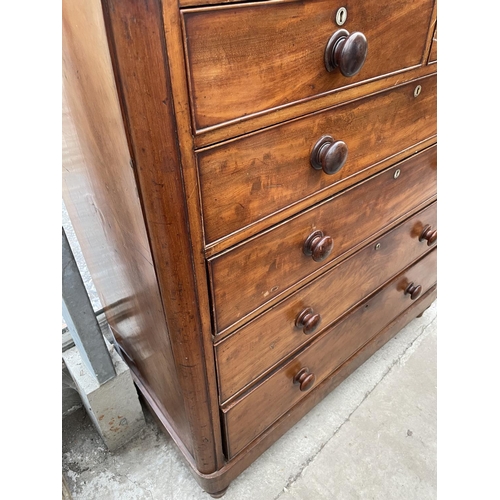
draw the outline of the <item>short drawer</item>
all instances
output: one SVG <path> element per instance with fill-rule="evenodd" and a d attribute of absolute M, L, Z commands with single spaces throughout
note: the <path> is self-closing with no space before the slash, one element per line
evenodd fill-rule
<path fill-rule="evenodd" d="M 436 217 L 436 203 L 434 203 L 390 231 L 382 237 L 351 256 L 308 285 L 294 293 L 271 309 L 256 318 L 231 335 L 223 339 L 215 348 L 221 402 L 225 401 L 250 383 L 275 367 L 282 359 L 295 351 L 335 321 L 343 314 L 413 262 L 424 255 L 437 242 Z"/>
<path fill-rule="evenodd" d="M 405 150 L 409 157 L 412 147 L 436 135 L 436 76 L 431 76 L 340 106 L 318 113 L 197 153 L 206 243 L 211 243 L 328 188 L 330 195 L 369 176 L 373 167 Z M 317 143 L 323 144 L 328 153 L 338 149 L 342 154 L 330 156 L 314 168 L 311 161 L 314 148 Z M 422 90 L 415 96 L 417 85 Z"/>
<path fill-rule="evenodd" d="M 360 248 L 366 240 L 384 231 L 387 225 L 402 221 L 409 212 L 431 202 L 436 193 L 436 145 L 390 168 L 383 171 L 291 219 L 208 261 L 211 283 L 216 332 L 220 333 L 266 303 L 287 292 L 289 288 L 308 277 L 355 247 Z"/>
<path fill-rule="evenodd" d="M 352 1 L 308 0 L 304 1 L 279 1 L 257 2 L 184 10 L 183 15 L 186 54 L 192 100 L 194 127 L 199 130 L 306 99 L 377 77 L 422 65 L 434 0 L 394 0 L 381 6 L 378 0 Z M 338 68 L 328 72 L 325 62 L 325 51 L 330 38 L 340 30 L 346 30 L 349 36 L 361 32 L 367 39 L 367 55 L 361 70 L 353 76 L 344 76 Z M 346 50 L 340 59 L 344 73 L 352 73 L 346 67 L 355 60 L 352 52 Z M 348 9 L 343 22 L 337 23 L 336 14 L 340 7 Z"/>
<path fill-rule="evenodd" d="M 361 304 L 340 322 L 284 365 L 263 382 L 237 401 L 222 409 L 224 417 L 228 457 L 232 458 L 296 403 L 307 395 L 307 391 L 313 388 L 339 367 L 413 303 L 410 291 L 420 285 L 421 295 L 432 288 L 436 282 L 437 251 L 433 250 L 422 259 L 392 280 L 371 298 Z M 418 300 L 417 291 L 413 293 L 413 300 Z M 296 380 L 302 373 L 301 384 Z"/>

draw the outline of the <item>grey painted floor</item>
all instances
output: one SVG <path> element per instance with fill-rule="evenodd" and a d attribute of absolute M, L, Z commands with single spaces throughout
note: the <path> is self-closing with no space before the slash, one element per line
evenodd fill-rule
<path fill-rule="evenodd" d="M 436 323 L 437 307 L 435 302 L 423 315 L 412 322 L 347 379 L 231 484 L 224 499 L 229 500 L 323 500 L 392 500 L 423 500 L 436 498 Z M 119 451 L 112 454 L 108 452 L 83 411 L 79 410 L 63 420 L 63 471 L 75 500 L 152 500 L 195 500 L 212 498 L 201 490 L 179 458 L 171 439 L 160 431 L 150 416 L 146 415 L 147 425 L 135 439 Z"/>

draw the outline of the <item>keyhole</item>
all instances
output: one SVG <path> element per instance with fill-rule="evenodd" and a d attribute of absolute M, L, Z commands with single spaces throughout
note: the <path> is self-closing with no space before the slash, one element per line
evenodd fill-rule
<path fill-rule="evenodd" d="M 336 23 L 340 26 L 344 24 L 347 18 L 347 11 L 345 7 L 340 7 L 342 8 L 339 8 L 336 14 Z"/>

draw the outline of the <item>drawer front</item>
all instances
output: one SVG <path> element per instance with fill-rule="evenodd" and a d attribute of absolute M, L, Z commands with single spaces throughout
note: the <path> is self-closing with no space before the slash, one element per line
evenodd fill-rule
<path fill-rule="evenodd" d="M 354 1 L 309 0 L 305 1 L 271 1 L 210 8 L 192 9 L 183 12 L 186 54 L 190 81 L 195 128 L 199 130 L 322 94 L 370 79 L 420 65 L 422 61 L 434 0 L 393 0 L 382 6 L 378 0 Z M 349 34 L 360 32 L 364 34 L 368 44 L 366 61 L 356 76 L 344 76 L 338 68 L 329 73 L 325 66 L 325 49 L 331 35 L 344 28 Z M 336 24 L 336 12 L 341 7 L 347 7 L 347 20 L 341 27 Z"/>
<path fill-rule="evenodd" d="M 409 294 L 404 293 L 410 283 L 419 284 L 422 288 L 422 295 L 436 284 L 436 265 L 437 253 L 435 249 L 421 260 L 395 278 L 371 298 L 361 304 L 343 320 L 292 359 L 262 383 L 234 404 L 223 410 L 229 458 L 231 458 L 239 452 L 278 418 L 306 395 L 294 381 L 294 377 L 305 367 L 315 378 L 312 388 L 317 385 L 413 303 Z"/>
<path fill-rule="evenodd" d="M 333 185 L 342 183 L 337 190 L 344 188 L 370 175 L 370 168 L 388 158 L 436 135 L 436 77 L 433 76 L 384 92 L 258 133 L 199 153 L 198 158 L 206 243 L 213 242 Z M 311 166 L 311 151 L 320 138 L 326 135 L 347 145 L 347 159 L 342 168 L 335 172 L 328 174 L 322 169 L 317 170 Z M 414 90 L 418 84 L 422 89 L 418 97 L 414 97 Z M 324 167 L 331 173 L 332 162 Z M 364 170 L 364 176 L 352 177 Z"/>
<path fill-rule="evenodd" d="M 216 354 L 220 397 L 223 402 L 254 380 L 271 369 L 285 357 L 317 335 L 349 309 L 428 251 L 436 241 L 436 203 L 428 207 L 398 226 L 382 237 L 356 253 L 304 288 L 296 292 L 270 310 L 259 316 L 232 335 L 222 340 L 216 347 Z M 432 237 L 428 241 L 420 237 L 428 227 L 427 235 Z M 302 315 L 302 324 L 298 319 L 303 311 L 309 311 Z"/>
<path fill-rule="evenodd" d="M 220 333 L 260 306 L 283 293 L 291 286 L 322 268 L 334 259 L 383 230 L 388 225 L 402 219 L 405 214 L 432 198 L 436 193 L 436 145 L 352 187 L 351 188 L 231 250 L 208 261 L 212 287 L 216 332 Z M 333 238 L 333 250 L 323 261 L 315 261 L 311 255 L 304 255 L 304 245 L 309 236 L 320 230 L 324 236 L 319 245 L 313 245 L 316 258 L 326 249 L 324 244 L 328 237 Z"/>

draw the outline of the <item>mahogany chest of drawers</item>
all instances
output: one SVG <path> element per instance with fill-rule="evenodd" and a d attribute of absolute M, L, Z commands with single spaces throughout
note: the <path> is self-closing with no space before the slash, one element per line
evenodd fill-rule
<path fill-rule="evenodd" d="M 119 350 L 131 368 L 144 399 L 177 444 L 200 485 L 213 496 L 221 496 L 231 481 L 310 409 L 412 319 L 423 312 L 436 297 L 436 6 L 434 0 L 278 0 L 241 2 L 221 0 L 63 0 L 64 134 L 72 159 L 63 171 L 64 198 Z"/>

